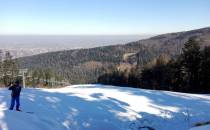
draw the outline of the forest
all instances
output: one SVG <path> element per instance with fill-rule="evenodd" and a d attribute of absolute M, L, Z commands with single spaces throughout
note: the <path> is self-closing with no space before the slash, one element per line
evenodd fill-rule
<path fill-rule="evenodd" d="M 103 75 L 98 78 L 98 82 L 104 84 L 108 84 L 122 86 L 131 86 L 139 88 L 158 90 L 164 90 L 184 92 L 197 93 L 210 93 L 210 67 L 209 69 L 210 63 L 210 47 L 208 46 L 201 48 L 201 42 L 194 38 L 190 38 L 184 45 L 183 50 L 182 48 L 183 53 L 176 57 L 171 57 L 166 54 L 162 54 L 158 57 L 152 60 L 146 64 L 141 68 L 138 64 L 134 67 L 129 70 L 121 71 L 117 68 Z"/>

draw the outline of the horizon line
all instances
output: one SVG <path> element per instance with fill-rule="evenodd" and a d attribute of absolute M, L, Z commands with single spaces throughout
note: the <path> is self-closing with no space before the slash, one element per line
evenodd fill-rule
<path fill-rule="evenodd" d="M 81 34 L 57 34 L 51 33 L 53 34 L 48 33 L 50 34 L 45 33 L 41 34 L 40 32 L 40 34 L 36 33 L 32 34 L 34 33 L 23 33 L 17 34 L 19 33 L 14 33 L 8 34 L 10 33 L 0 33 L 0 36 L 152 36 L 166 34 L 175 33 L 184 32 L 196 30 L 208 28 L 210 28 L 210 26 L 207 26 L 199 28 L 185 29 L 177 31 L 166 32 L 150 33 L 146 33 L 130 34 L 123 34 L 125 33 L 119 34 L 121 33 L 117 34 L 99 34 L 101 33 L 97 34 L 83 34 L 85 33 Z"/>

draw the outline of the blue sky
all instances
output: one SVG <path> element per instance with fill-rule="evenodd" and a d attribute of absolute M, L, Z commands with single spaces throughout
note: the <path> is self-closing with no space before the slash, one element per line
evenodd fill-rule
<path fill-rule="evenodd" d="M 0 34 L 53 34 L 94 35 L 111 34 L 109 35 L 134 34 L 156 34 L 181 31 L 195 29 L 210 26 L 210 0 L 0 0 Z"/>

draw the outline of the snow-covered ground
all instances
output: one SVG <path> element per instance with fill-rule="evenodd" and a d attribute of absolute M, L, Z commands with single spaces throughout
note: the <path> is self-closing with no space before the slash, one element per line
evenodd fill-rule
<path fill-rule="evenodd" d="M 206 125 L 202 126 L 196 127 L 189 129 L 192 130 L 210 130 L 210 125 Z"/>
<path fill-rule="evenodd" d="M 96 85 L 76 85 L 58 89 L 23 89 L 21 96 L 21 104 L 22 112 L 11 111 L 7 110 L 10 103 L 10 92 L 6 89 L 0 89 L 0 129 L 3 130 L 78 130 L 148 130 L 146 129 L 140 129 L 140 127 L 150 127 L 156 130 L 189 130 L 196 122 L 209 121 L 210 119 L 210 95 L 200 95 L 160 91 L 147 90 L 131 88 Z"/>

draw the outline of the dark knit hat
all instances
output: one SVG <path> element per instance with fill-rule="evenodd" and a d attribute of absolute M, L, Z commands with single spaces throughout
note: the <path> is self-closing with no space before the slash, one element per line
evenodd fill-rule
<path fill-rule="evenodd" d="M 16 85 L 19 85 L 20 83 L 19 79 L 18 81 L 17 79 L 15 82 Z"/>

